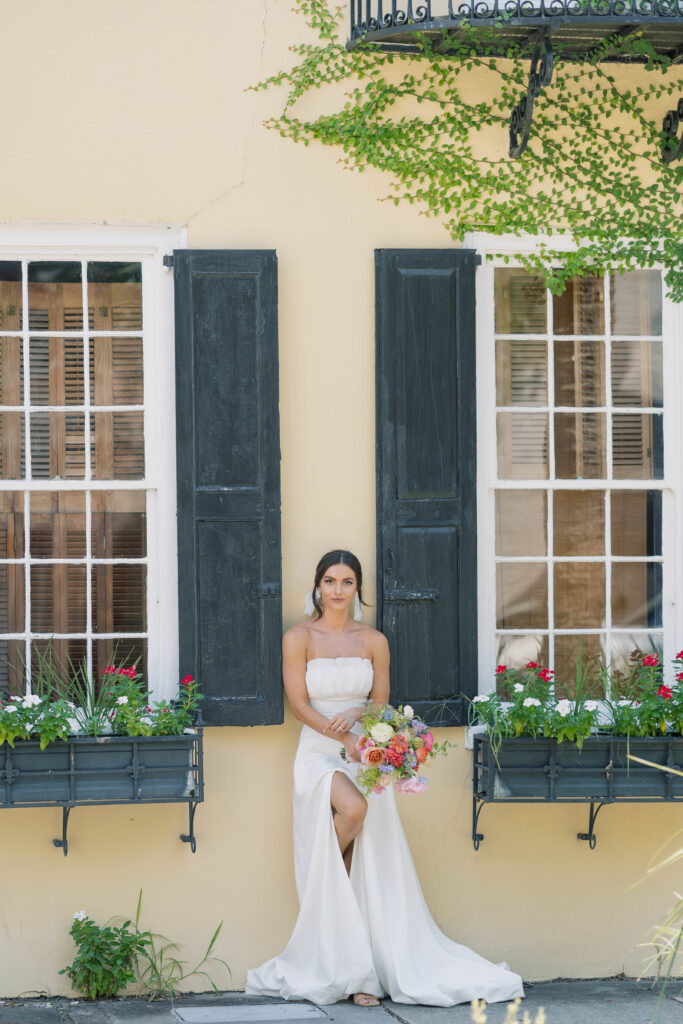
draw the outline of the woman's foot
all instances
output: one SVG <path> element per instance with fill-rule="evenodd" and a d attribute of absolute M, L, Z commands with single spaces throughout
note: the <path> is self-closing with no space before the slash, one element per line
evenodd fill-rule
<path fill-rule="evenodd" d="M 379 1000 L 374 995 L 360 992 L 361 993 L 355 993 L 352 997 L 354 1004 L 358 1006 L 370 1007 L 379 1005 Z"/>

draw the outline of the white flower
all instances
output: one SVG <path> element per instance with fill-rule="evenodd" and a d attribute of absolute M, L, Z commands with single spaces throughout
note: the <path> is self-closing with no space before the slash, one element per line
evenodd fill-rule
<path fill-rule="evenodd" d="M 489 695 L 478 695 L 473 698 L 472 703 L 483 703 L 489 701 Z"/>
<path fill-rule="evenodd" d="M 117 705 L 124 705 L 128 703 L 128 697 L 124 696 L 119 696 L 116 701 Z"/>
<path fill-rule="evenodd" d="M 376 742 L 381 743 L 388 742 L 394 735 L 394 729 L 388 724 L 383 722 L 379 722 L 370 729 L 370 735 Z"/>
<path fill-rule="evenodd" d="M 148 716 L 142 716 L 140 719 L 140 723 L 148 726 L 152 726 L 153 724 L 153 720 Z"/>
<path fill-rule="evenodd" d="M 411 705 L 406 705 L 403 710 L 403 714 L 406 719 L 411 720 L 414 716 L 414 711 Z"/>
<path fill-rule="evenodd" d="M 524 690 L 524 686 L 523 685 L 519 683 L 515 683 L 513 688 L 515 693 L 519 693 L 523 691 Z"/>
<path fill-rule="evenodd" d="M 9 704 L 5 709 L 7 713 L 12 713 L 17 711 L 17 706 L 12 704 Z"/>
<path fill-rule="evenodd" d="M 627 699 L 622 699 L 618 701 L 618 706 L 621 707 L 630 707 L 631 705 L 631 701 Z"/>
<path fill-rule="evenodd" d="M 594 700 L 587 700 L 584 706 L 587 711 L 592 712 L 598 709 L 598 702 Z"/>
<path fill-rule="evenodd" d="M 565 717 L 569 715 L 572 709 L 571 702 L 567 699 L 561 699 L 556 706 L 556 710 L 560 716 Z"/>
<path fill-rule="evenodd" d="M 41 697 L 33 694 L 29 694 L 24 696 L 22 703 L 23 703 L 24 708 L 28 708 L 39 705 L 42 701 Z"/>
<path fill-rule="evenodd" d="M 523 702 L 523 707 L 529 707 L 540 706 L 541 703 L 539 699 L 532 697 L 527 697 Z"/>
<path fill-rule="evenodd" d="M 73 919 L 81 921 L 86 920 L 88 915 L 84 910 L 74 912 Z"/>

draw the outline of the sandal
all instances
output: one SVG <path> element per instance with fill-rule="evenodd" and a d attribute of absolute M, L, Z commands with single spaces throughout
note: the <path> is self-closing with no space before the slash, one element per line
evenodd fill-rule
<path fill-rule="evenodd" d="M 359 992 L 354 994 L 352 998 L 354 1005 L 358 1006 L 369 1007 L 378 1006 L 379 1002 L 378 998 L 371 994 Z"/>

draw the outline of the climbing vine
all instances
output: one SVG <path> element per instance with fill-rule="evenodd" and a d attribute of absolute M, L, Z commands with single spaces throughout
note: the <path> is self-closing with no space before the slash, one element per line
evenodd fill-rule
<path fill-rule="evenodd" d="M 461 36 L 421 40 L 419 54 L 385 54 L 367 42 L 348 52 L 345 46 L 343 20 L 347 5 L 333 6 L 334 0 L 299 0 L 296 10 L 317 36 L 317 41 L 294 44 L 295 66 L 263 81 L 255 88 L 285 87 L 287 91 L 283 112 L 265 123 L 291 140 L 339 147 L 347 168 L 377 168 L 391 176 L 385 201 L 415 203 L 423 215 L 439 218 L 454 241 L 462 242 L 467 232 L 482 231 L 495 235 L 528 233 L 541 238 L 540 248 L 521 262 L 542 274 L 551 290 L 560 293 L 571 276 L 661 264 L 672 298 L 683 302 L 683 234 L 681 230 L 683 163 L 662 164 L 662 114 L 677 103 L 681 70 L 639 37 L 609 37 L 583 64 L 565 60 L 556 49 L 554 79 L 536 101 L 531 141 L 521 161 L 508 159 L 506 142 L 510 111 L 527 89 L 529 62 L 512 42 L 504 59 L 494 56 L 495 28 L 486 36 L 461 23 Z M 308 119 L 297 115 L 297 103 L 314 90 L 327 87 L 337 110 Z M 641 57 L 646 74 L 624 74 L 632 65 L 605 64 L 604 55 L 617 47 L 629 58 Z M 556 240 L 558 233 L 572 237 L 575 248 L 564 252 Z M 347 85 L 340 103 L 337 84 Z"/>

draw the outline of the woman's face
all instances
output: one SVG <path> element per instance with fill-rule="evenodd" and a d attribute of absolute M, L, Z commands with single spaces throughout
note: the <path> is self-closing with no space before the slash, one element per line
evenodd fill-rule
<path fill-rule="evenodd" d="M 357 582 L 355 574 L 349 566 L 338 564 L 330 567 L 323 575 L 320 581 L 319 586 L 323 608 L 340 611 L 345 610 L 350 611 L 350 607 L 357 590 Z"/>

